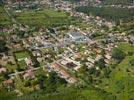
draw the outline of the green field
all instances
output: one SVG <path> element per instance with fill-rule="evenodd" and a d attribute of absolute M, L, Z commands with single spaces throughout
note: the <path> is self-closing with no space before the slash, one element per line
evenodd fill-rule
<path fill-rule="evenodd" d="M 39 27 L 37 26 L 43 26 L 41 27 L 46 26 L 44 27 L 56 26 L 68 24 L 74 23 L 73 20 L 74 22 L 73 18 L 66 16 L 68 15 L 62 12 L 59 12 L 52 9 L 44 9 L 46 10 L 36 11 L 30 10 L 19 13 L 15 13 L 13 14 L 17 21 L 23 24 L 29 25 L 31 26 L 35 26 Z"/>
<path fill-rule="evenodd" d="M 10 19 L 2 7 L 0 7 L 0 26 L 2 26 L 6 27 L 10 25 L 11 25 L 11 20 Z"/>
<path fill-rule="evenodd" d="M 26 51 L 19 51 L 21 52 L 16 52 L 15 55 L 16 59 L 20 59 L 25 58 L 30 56 L 28 52 Z"/>
<path fill-rule="evenodd" d="M 42 12 L 46 14 L 47 16 L 52 17 L 67 17 L 67 15 L 63 12 L 59 12 L 52 9 L 44 9 Z"/>

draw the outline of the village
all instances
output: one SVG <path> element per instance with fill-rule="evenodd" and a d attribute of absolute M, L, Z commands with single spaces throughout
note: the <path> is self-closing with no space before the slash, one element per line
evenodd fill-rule
<path fill-rule="evenodd" d="M 6 42 L 4 49 L 7 48 L 6 52 L 4 51 L 0 52 L 0 81 L 2 82 L 2 86 L 7 89 L 8 93 L 14 91 L 18 96 L 22 96 L 23 94 L 27 94 L 41 89 L 41 81 L 39 81 L 41 75 L 48 78 L 49 82 L 50 81 L 49 77 L 55 77 L 50 73 L 54 73 L 58 76 L 55 78 L 63 80 L 63 83 L 58 81 L 61 85 L 65 84 L 70 85 L 77 85 L 82 83 L 83 79 L 80 77 L 83 66 L 86 66 L 88 70 L 94 70 L 98 73 L 102 69 L 109 66 L 113 60 L 112 56 L 112 52 L 114 48 L 118 48 L 117 43 L 121 42 L 124 43 L 134 44 L 134 36 L 128 35 L 123 32 L 119 34 L 119 31 L 113 32 L 113 27 L 116 27 L 115 23 L 106 20 L 98 16 L 88 15 L 81 12 L 75 12 L 74 7 L 88 4 L 82 0 L 79 4 L 73 4 L 67 1 L 52 2 L 48 0 L 43 0 L 40 2 L 37 1 L 29 3 L 25 2 L 20 2 L 20 5 L 16 2 L 12 4 L 9 0 L 4 7 L 7 12 L 11 18 L 14 24 L 9 28 L 3 28 L 5 27 L 0 28 L 0 32 L 10 34 L 10 36 L 0 36 L 0 39 Z M 57 23 L 52 27 L 47 27 L 48 24 L 44 24 L 47 26 L 38 27 L 34 27 L 33 30 L 29 25 L 25 24 L 21 24 L 21 18 L 21 17 L 16 20 L 18 16 L 24 13 L 28 9 L 35 9 L 31 13 L 35 12 L 39 12 L 45 9 L 47 9 L 56 13 L 59 19 L 64 19 L 62 12 L 70 17 L 78 18 L 80 24 L 76 25 L 71 23 L 62 25 L 57 24 L 58 21 L 53 23 Z M 54 14 L 46 14 L 45 12 L 45 16 L 54 16 Z M 99 0 L 93 5 L 97 5 L 101 2 Z M 18 9 L 21 4 L 22 10 Z M 24 20 L 27 18 L 23 17 L 22 20 Z M 51 21 L 56 17 L 52 17 Z M 13 12 L 10 14 L 11 10 Z M 34 19 L 31 20 L 34 22 Z M 31 23 L 29 20 L 29 24 Z M 109 29 L 107 32 L 107 28 Z M 64 18 L 67 19 L 67 17 Z"/>

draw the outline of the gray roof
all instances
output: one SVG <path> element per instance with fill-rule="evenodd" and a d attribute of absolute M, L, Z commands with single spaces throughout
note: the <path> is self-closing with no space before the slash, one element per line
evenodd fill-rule
<path fill-rule="evenodd" d="M 79 32 L 71 32 L 68 34 L 74 37 L 84 37 L 84 35 Z"/>

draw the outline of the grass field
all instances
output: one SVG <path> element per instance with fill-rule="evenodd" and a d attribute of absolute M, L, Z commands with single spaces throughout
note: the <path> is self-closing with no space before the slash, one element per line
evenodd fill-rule
<path fill-rule="evenodd" d="M 26 51 L 19 51 L 21 52 L 16 52 L 15 55 L 16 59 L 20 59 L 28 57 L 30 57 L 29 53 Z"/>
<path fill-rule="evenodd" d="M 19 13 L 15 13 L 13 14 L 17 21 L 23 24 L 26 24 L 32 26 L 38 26 L 36 27 L 40 26 L 44 26 L 47 27 L 61 25 L 69 24 L 73 22 L 73 19 L 67 16 L 65 13 L 56 11 L 52 9 L 46 9 L 44 10 L 38 11 L 34 11 L 32 10 L 26 11 Z"/>
<path fill-rule="evenodd" d="M 54 11 L 53 9 L 44 9 L 43 11 L 47 16 L 52 17 L 67 17 L 67 15 L 63 12 Z"/>

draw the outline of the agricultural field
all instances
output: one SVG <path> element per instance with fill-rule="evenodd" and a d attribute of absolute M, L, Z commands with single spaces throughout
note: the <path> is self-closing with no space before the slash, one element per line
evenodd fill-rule
<path fill-rule="evenodd" d="M 44 27 L 43 26 L 47 27 L 60 25 L 64 25 L 74 23 L 73 20 L 73 18 L 66 16 L 68 15 L 62 12 L 59 12 L 52 9 L 46 9 L 44 10 L 38 11 L 28 10 L 23 12 L 17 13 L 13 13 L 14 18 L 19 22 L 23 24 L 25 24 L 31 26 L 36 26 L 36 27 L 40 26 Z"/>

